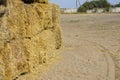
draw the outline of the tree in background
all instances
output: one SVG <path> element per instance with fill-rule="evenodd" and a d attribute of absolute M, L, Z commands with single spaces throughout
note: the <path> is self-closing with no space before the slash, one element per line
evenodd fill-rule
<path fill-rule="evenodd" d="M 86 12 L 88 10 L 100 8 L 104 8 L 106 11 L 109 10 L 110 6 L 111 8 L 111 4 L 106 0 L 92 0 L 94 1 L 86 2 L 84 4 L 78 8 L 78 12 Z"/>
<path fill-rule="evenodd" d="M 113 6 L 115 7 L 120 7 L 120 3 L 119 3 L 115 5 Z"/>

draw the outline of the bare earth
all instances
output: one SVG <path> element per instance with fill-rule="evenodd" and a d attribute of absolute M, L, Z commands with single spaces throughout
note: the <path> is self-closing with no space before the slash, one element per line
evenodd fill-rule
<path fill-rule="evenodd" d="M 36 78 L 35 80 L 120 80 L 120 14 L 63 14 L 65 15 L 61 15 L 61 23 L 63 31 L 63 46 L 61 55 L 62 55 L 60 60 L 48 69 L 42 77 Z M 32 79 L 24 79 L 27 80 L 34 80 Z"/>
<path fill-rule="evenodd" d="M 62 54 L 62 60 L 49 70 L 46 74 L 42 79 L 43 80 L 116 80 L 120 80 L 119 75 L 120 77 L 120 67 L 119 69 L 120 65 L 120 41 L 120 14 L 91 14 L 87 15 L 83 14 L 69 14 L 67 15 L 62 15 L 61 18 L 61 23 L 63 30 L 63 39 L 64 45 L 63 49 L 64 51 Z"/>

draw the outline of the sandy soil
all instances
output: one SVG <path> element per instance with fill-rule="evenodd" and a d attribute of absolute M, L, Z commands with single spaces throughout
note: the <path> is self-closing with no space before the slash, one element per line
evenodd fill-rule
<path fill-rule="evenodd" d="M 64 14 L 66 15 L 61 15 L 61 23 L 63 30 L 63 46 L 61 55 L 61 59 L 47 70 L 43 76 L 42 74 L 41 78 L 39 74 L 36 79 L 29 78 L 31 79 L 24 79 L 27 80 L 120 80 L 120 14 Z"/>

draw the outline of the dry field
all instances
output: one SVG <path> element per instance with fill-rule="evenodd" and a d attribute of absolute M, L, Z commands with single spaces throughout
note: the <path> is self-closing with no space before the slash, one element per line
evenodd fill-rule
<path fill-rule="evenodd" d="M 75 14 L 73 15 L 62 15 L 61 19 L 61 23 L 63 27 L 64 43 L 66 49 L 68 49 L 67 52 L 69 53 L 65 53 L 64 52 L 65 56 L 69 56 L 71 60 L 74 56 L 77 56 L 68 64 L 76 66 L 77 63 L 78 65 L 78 75 L 77 73 L 79 79 L 75 78 L 75 80 L 120 80 L 120 14 L 87 14 L 89 15 L 81 14 Z M 75 59 L 79 58 L 78 59 L 78 60 Z M 71 63 L 74 62 L 73 64 Z M 69 80 L 71 79 L 66 79 Z M 69 52 L 70 50 L 70 54 Z M 72 78 L 71 80 L 73 80 Z"/>
<path fill-rule="evenodd" d="M 120 80 L 120 14 L 63 14 L 65 15 L 61 15 L 61 23 L 63 31 L 63 46 L 61 56 L 63 57 L 53 66 L 51 66 L 49 70 L 47 70 L 45 74 L 41 77 L 34 79 L 37 80 Z M 29 79 L 27 80 L 31 80 L 33 79 Z"/>
<path fill-rule="evenodd" d="M 120 36 L 120 14 L 76 14 L 64 14 L 66 15 L 61 15 L 61 23 L 63 31 L 63 46 L 62 59 L 49 70 L 42 79 L 45 80 L 120 80 Z"/>

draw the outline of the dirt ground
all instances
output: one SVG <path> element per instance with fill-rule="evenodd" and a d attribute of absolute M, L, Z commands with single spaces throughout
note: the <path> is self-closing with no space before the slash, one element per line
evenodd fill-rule
<path fill-rule="evenodd" d="M 74 62 L 73 66 L 76 63 L 79 63 L 79 73 L 78 71 L 79 78 L 78 80 L 116 80 L 120 80 L 120 14 L 80 14 L 75 14 L 73 15 L 62 15 L 61 19 L 61 23 L 63 27 L 64 42 L 65 48 L 70 48 L 70 50 L 66 50 L 71 52 L 71 60 L 75 55 L 79 59 L 77 62 L 75 61 L 73 59 L 72 63 L 74 61 Z M 73 79 L 76 80 L 78 79 L 76 78 Z M 69 65 L 71 63 L 70 61 Z M 84 66 L 83 67 L 83 68 L 80 67 Z M 70 79 L 68 79 L 66 80 L 70 80 Z M 67 53 L 66 56 L 68 55 Z M 88 63 L 87 61 L 88 59 Z M 70 58 L 70 55 L 69 56 Z M 71 80 L 74 80 L 72 79 Z"/>
<path fill-rule="evenodd" d="M 28 78 L 23 80 L 120 80 L 120 14 L 63 14 L 65 15 L 61 15 L 61 24 L 63 31 L 63 48 L 60 50 L 62 50 L 61 57 L 57 62 L 48 69 L 47 70 L 43 76 L 39 75 L 36 79 Z"/>
<path fill-rule="evenodd" d="M 120 80 L 120 14 L 66 14 L 61 16 L 61 24 L 63 31 L 63 46 L 64 51 L 62 53 L 62 60 L 58 63 L 44 76 L 43 80 Z"/>

